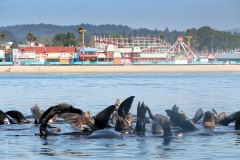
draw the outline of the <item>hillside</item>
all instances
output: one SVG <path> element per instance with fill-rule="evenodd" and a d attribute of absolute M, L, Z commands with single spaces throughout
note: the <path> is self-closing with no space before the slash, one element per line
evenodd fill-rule
<path fill-rule="evenodd" d="M 38 38 L 46 36 L 53 36 L 57 34 L 62 33 L 67 34 L 65 33 L 70 32 L 74 33 L 80 40 L 79 32 L 78 34 L 78 29 L 80 26 L 87 31 L 85 34 L 85 42 L 89 44 L 90 36 L 91 35 L 104 35 L 106 36 L 110 34 L 121 34 L 121 35 L 130 37 L 131 36 L 160 36 L 161 34 L 165 34 L 166 36 L 165 37 L 167 41 L 173 42 L 176 35 L 182 35 L 185 33 L 183 32 L 179 32 L 175 30 L 173 31 L 173 35 L 169 34 L 170 33 L 167 28 L 163 31 L 155 30 L 151 30 L 144 28 L 137 29 L 133 29 L 127 26 L 110 24 L 103 25 L 99 25 L 83 24 L 77 25 L 63 26 L 48 24 L 28 24 L 24 25 L 16 25 L 12 26 L 0 27 L 0 33 L 4 33 L 8 36 L 6 41 L 11 41 L 15 38 L 19 42 L 27 43 L 26 42 L 26 37 L 27 33 L 31 33 Z"/>
<path fill-rule="evenodd" d="M 232 29 L 227 31 L 223 31 L 215 30 L 208 26 L 204 26 L 198 29 L 194 28 L 189 29 L 185 31 L 179 31 L 175 30 L 169 31 L 167 27 L 162 31 L 156 29 L 154 30 L 150 30 L 145 28 L 135 29 L 122 25 L 116 25 L 112 24 L 100 25 L 82 24 L 78 25 L 63 26 L 48 24 L 27 24 L 23 25 L 16 25 L 12 26 L 0 27 L 0 34 L 4 33 L 7 38 L 5 41 L 11 41 L 15 39 L 20 43 L 27 43 L 26 34 L 31 33 L 42 43 L 46 45 L 53 45 L 54 36 L 58 34 L 65 34 L 71 32 L 75 35 L 77 39 L 75 44 L 80 44 L 80 36 L 78 32 L 78 28 L 81 27 L 86 30 L 85 35 L 85 43 L 87 46 L 90 42 L 90 35 L 96 35 L 107 36 L 110 34 L 119 34 L 125 37 L 138 37 L 159 37 L 163 34 L 166 41 L 173 44 L 176 40 L 178 36 L 185 36 L 187 32 L 193 37 L 191 40 L 191 46 L 193 50 L 198 51 L 202 51 L 206 52 L 211 50 L 212 46 L 215 51 L 218 50 L 227 50 L 231 49 L 240 48 L 240 28 Z M 214 38 L 212 39 L 210 34 L 214 34 Z M 213 46 L 211 45 L 213 41 Z"/>
<path fill-rule="evenodd" d="M 235 28 L 233 29 L 228 30 L 232 33 L 240 33 L 240 28 Z"/>

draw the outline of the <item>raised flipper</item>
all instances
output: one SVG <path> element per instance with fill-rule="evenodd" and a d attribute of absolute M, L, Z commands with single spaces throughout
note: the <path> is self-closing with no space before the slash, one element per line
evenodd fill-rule
<path fill-rule="evenodd" d="M 197 123 L 203 116 L 204 114 L 202 108 L 199 108 L 196 112 L 195 116 L 193 116 L 195 117 L 191 119 L 193 123 Z"/>
<path fill-rule="evenodd" d="M 179 110 L 179 106 L 178 108 L 176 104 L 172 107 L 172 111 L 177 112 L 177 114 Z"/>
<path fill-rule="evenodd" d="M 97 128 L 102 129 L 104 129 L 107 124 L 109 119 L 111 115 L 115 109 L 116 106 L 114 105 L 112 105 L 106 108 L 102 111 L 97 114 L 97 115 L 93 117 L 95 119 L 95 123 L 94 124 Z"/>
<path fill-rule="evenodd" d="M 34 122 L 36 123 L 40 123 L 40 119 L 42 115 L 42 113 L 39 107 L 37 106 L 39 105 L 36 105 L 30 108 L 30 109 L 33 116 L 35 120 Z"/>
<path fill-rule="evenodd" d="M 132 97 L 129 97 L 123 101 L 120 105 L 118 109 L 118 114 L 119 116 L 124 118 L 125 119 L 128 113 L 131 108 L 133 100 L 135 96 L 130 96 Z"/>
<path fill-rule="evenodd" d="M 192 122 L 191 120 L 190 120 L 182 114 L 175 112 L 171 110 L 164 110 L 166 111 L 168 116 L 169 116 L 171 121 L 178 127 L 183 129 L 187 131 L 194 131 L 198 130 Z"/>
<path fill-rule="evenodd" d="M 147 108 L 144 104 L 143 102 L 141 105 L 137 107 L 137 120 L 135 128 L 136 133 L 140 135 L 144 135 L 145 133 L 145 117 L 147 109 Z"/>

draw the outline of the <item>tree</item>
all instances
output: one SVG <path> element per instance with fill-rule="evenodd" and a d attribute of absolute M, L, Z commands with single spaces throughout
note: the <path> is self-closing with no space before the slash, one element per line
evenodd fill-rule
<path fill-rule="evenodd" d="M 60 41 L 56 42 L 52 45 L 55 46 L 63 46 L 62 42 L 58 42 Z"/>
<path fill-rule="evenodd" d="M 197 47 L 197 51 L 198 53 L 198 48 L 200 44 L 201 43 L 197 40 L 195 40 L 195 46 Z"/>
<path fill-rule="evenodd" d="M 186 36 L 191 36 L 191 32 L 190 29 L 187 29 L 186 32 Z"/>
<path fill-rule="evenodd" d="M 111 34 L 110 33 L 109 38 L 123 38 L 123 36 L 119 34 Z"/>
<path fill-rule="evenodd" d="M 78 32 L 80 36 L 81 37 L 83 29 L 84 28 L 80 27 L 78 28 Z"/>
<path fill-rule="evenodd" d="M 165 41 L 165 37 L 162 33 L 160 36 L 160 39 L 163 41 Z"/>
<path fill-rule="evenodd" d="M 77 45 L 77 41 L 76 37 L 72 32 L 68 32 L 67 34 L 60 33 L 54 36 L 53 41 L 54 44 L 59 44 L 56 42 L 61 42 L 63 46 L 68 46 L 72 45 L 70 46 L 75 46 Z"/>
<path fill-rule="evenodd" d="M 213 52 L 213 41 L 214 35 L 214 31 L 212 31 L 210 32 L 211 42 L 211 52 Z"/>
<path fill-rule="evenodd" d="M 1 36 L 2 45 L 5 40 L 6 40 L 6 36 L 3 32 L 3 34 L 1 34 L 0 38 Z"/>
<path fill-rule="evenodd" d="M 29 43 L 31 47 L 31 43 L 33 41 L 34 37 L 32 33 L 28 33 L 27 35 L 27 39 L 30 43 Z"/>

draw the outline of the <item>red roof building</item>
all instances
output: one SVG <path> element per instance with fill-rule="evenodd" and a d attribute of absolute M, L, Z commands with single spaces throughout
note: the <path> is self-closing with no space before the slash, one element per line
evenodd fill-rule
<path fill-rule="evenodd" d="M 35 52 L 36 54 L 36 58 L 42 58 L 46 59 L 46 61 L 54 62 L 55 61 L 59 61 L 59 56 L 64 54 L 69 55 L 69 58 L 72 57 L 75 52 L 77 52 L 77 49 L 74 47 L 63 47 L 55 46 L 57 47 L 49 46 L 27 46 L 21 47 L 21 46 L 18 48 L 19 52 L 26 53 L 31 52 Z"/>

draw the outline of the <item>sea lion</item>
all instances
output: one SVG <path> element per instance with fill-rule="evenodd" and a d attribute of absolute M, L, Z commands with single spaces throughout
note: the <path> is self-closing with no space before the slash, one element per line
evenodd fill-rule
<path fill-rule="evenodd" d="M 227 126 L 232 122 L 236 120 L 238 115 L 240 114 L 240 111 L 236 111 L 238 112 L 235 112 L 231 114 L 225 118 L 219 121 L 218 124 L 220 125 Z"/>
<path fill-rule="evenodd" d="M 90 111 L 86 111 L 85 113 L 85 117 L 89 119 L 89 121 L 93 123 L 93 125 L 95 121 L 92 117 Z"/>
<path fill-rule="evenodd" d="M 6 114 L 10 116 L 12 118 L 16 120 L 18 124 L 22 124 L 31 123 L 33 122 L 28 121 L 20 111 L 14 110 L 9 110 L 11 111 L 7 111 Z"/>
<path fill-rule="evenodd" d="M 94 132 L 90 135 L 85 138 L 87 139 L 122 139 L 123 137 L 124 136 L 120 133 L 112 130 L 103 129 L 105 130 L 98 130 Z"/>
<path fill-rule="evenodd" d="M 205 113 L 203 117 L 203 119 L 202 126 L 207 127 L 214 127 L 215 125 L 215 121 L 214 114 L 212 112 L 208 111 L 206 112 Z"/>
<path fill-rule="evenodd" d="M 235 123 L 235 130 L 240 130 L 240 112 L 237 112 Z"/>
<path fill-rule="evenodd" d="M 170 118 L 171 123 L 172 122 L 178 127 L 186 131 L 196 131 L 198 130 L 190 119 L 184 116 L 183 114 L 175 112 L 171 110 L 167 109 L 168 110 L 165 110 L 167 114 Z"/>
<path fill-rule="evenodd" d="M 134 127 L 133 129 L 131 121 L 130 123 L 126 120 L 121 117 L 119 117 L 116 122 L 116 124 L 114 128 L 116 129 L 114 130 L 124 134 L 134 134 L 135 132 Z"/>
<path fill-rule="evenodd" d="M 118 115 L 118 109 L 121 103 L 120 99 L 117 99 L 115 103 L 116 109 L 112 114 L 111 117 L 110 122 L 115 125 L 116 124 L 116 120 L 117 120 L 119 116 Z"/>
<path fill-rule="evenodd" d="M 213 111 L 215 122 L 216 125 L 218 125 L 220 121 L 224 119 L 225 117 L 226 119 L 226 113 L 224 112 L 222 112 L 218 115 L 215 109 L 212 109 Z"/>
<path fill-rule="evenodd" d="M 5 114 L 1 109 L 0 112 L 0 125 L 7 124 L 17 124 L 6 115 L 8 114 Z"/>
<path fill-rule="evenodd" d="M 131 134 L 135 133 L 135 131 L 132 124 L 133 118 L 132 120 L 132 115 L 133 114 L 129 113 L 130 107 L 131 109 L 132 102 L 134 98 L 134 96 L 132 96 L 128 98 L 121 103 L 118 109 L 118 117 L 116 121 L 115 128 L 114 126 L 115 130 L 115 131 L 122 132 L 120 133 L 127 134 Z"/>
<path fill-rule="evenodd" d="M 120 107 L 121 102 L 120 98 L 119 100 L 118 98 L 115 103 L 116 109 L 118 109 L 119 105 Z"/>
<path fill-rule="evenodd" d="M 149 107 L 147 106 L 148 113 L 150 117 L 153 121 L 152 122 L 152 130 L 153 134 L 163 134 L 164 137 L 173 136 L 171 127 L 171 123 L 170 119 L 169 119 L 166 117 L 160 114 L 155 114 L 154 117 Z M 177 113 L 179 112 L 174 111 L 172 110 L 173 112 Z"/>
<path fill-rule="evenodd" d="M 117 111 L 115 111 L 112 113 L 111 120 L 110 119 L 111 123 L 115 125 L 117 120 L 119 116 Z"/>
<path fill-rule="evenodd" d="M 53 135 L 57 135 L 57 133 L 55 133 L 51 132 L 46 129 L 48 121 L 56 114 L 59 114 L 60 116 L 61 117 L 73 126 L 78 129 L 80 128 L 81 130 L 83 127 L 84 132 L 86 129 L 86 133 L 82 132 L 76 133 L 77 132 L 65 133 L 60 134 L 63 135 L 87 135 L 97 130 L 102 129 L 105 127 L 111 114 L 115 108 L 115 105 L 112 105 L 106 108 L 102 111 L 98 113 L 95 117 L 95 123 L 93 124 L 87 118 L 82 115 L 78 113 L 79 110 L 75 110 L 72 105 L 66 104 L 59 104 L 57 105 L 49 108 L 51 108 L 52 109 L 48 109 L 48 114 L 45 113 L 45 117 L 42 119 L 40 119 L 41 124 L 40 127 L 40 133 L 39 133 L 35 135 L 44 136 Z M 76 111 L 77 113 L 73 113 Z M 90 132 L 87 131 L 91 130 L 90 131 Z"/>
<path fill-rule="evenodd" d="M 144 105 L 144 101 L 140 106 L 140 102 L 139 101 L 137 108 L 137 119 L 136 123 L 135 130 L 138 135 L 145 135 L 145 130 L 146 116 L 145 117 L 147 109 L 148 108 Z"/>

